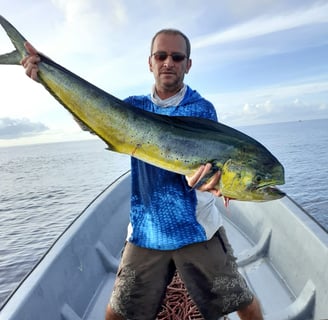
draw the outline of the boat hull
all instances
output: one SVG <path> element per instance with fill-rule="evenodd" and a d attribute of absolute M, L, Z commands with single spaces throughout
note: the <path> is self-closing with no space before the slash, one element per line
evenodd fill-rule
<path fill-rule="evenodd" d="M 228 209 L 224 207 L 222 200 L 218 198 L 217 205 L 224 218 L 224 224 L 238 260 L 240 270 L 261 302 L 266 320 L 301 319 L 328 319 L 327 307 L 328 303 L 328 279 L 326 275 L 328 268 L 328 234 L 295 203 L 289 197 L 265 203 L 240 202 L 232 201 Z M 49 250 L 43 258 L 9 298 L 2 308 L 0 314 L 0 320 L 81 320 L 104 319 L 105 310 L 113 285 L 123 245 L 125 241 L 129 210 L 130 175 L 126 174 L 110 186 L 78 217 Z M 230 319 L 239 319 L 233 313 Z"/>

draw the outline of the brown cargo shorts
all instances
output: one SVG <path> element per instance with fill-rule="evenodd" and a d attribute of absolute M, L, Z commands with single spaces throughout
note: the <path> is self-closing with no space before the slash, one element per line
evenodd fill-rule
<path fill-rule="evenodd" d="M 160 309 L 162 301 L 165 296 L 166 288 L 177 269 L 187 289 L 189 294 L 206 320 L 215 319 L 244 307 L 251 303 L 254 296 L 247 286 L 246 282 L 238 271 L 237 263 L 223 227 L 221 227 L 211 240 L 203 242 L 192 244 L 176 250 L 163 251 L 141 248 L 127 242 L 122 257 L 110 302 L 111 308 L 126 319 L 137 320 L 154 320 Z"/>

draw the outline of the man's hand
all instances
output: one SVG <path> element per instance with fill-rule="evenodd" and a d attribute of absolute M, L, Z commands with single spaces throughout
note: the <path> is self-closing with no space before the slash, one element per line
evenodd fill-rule
<path fill-rule="evenodd" d="M 38 82 L 39 81 L 37 73 L 38 73 L 38 64 L 41 60 L 36 49 L 28 42 L 24 42 L 26 43 L 24 45 L 29 55 L 22 59 L 20 63 L 22 64 L 25 69 L 25 72 L 27 76 Z"/>
<path fill-rule="evenodd" d="M 212 167 L 212 163 L 208 163 L 205 165 L 201 165 L 194 175 L 190 176 L 186 176 L 186 179 L 190 187 L 194 187 L 205 175 L 209 173 Z M 220 172 L 216 172 L 211 179 L 207 182 L 201 185 L 197 190 L 203 191 L 207 191 L 217 196 L 221 196 L 222 195 L 219 189 L 214 188 L 218 183 L 220 179 Z"/>

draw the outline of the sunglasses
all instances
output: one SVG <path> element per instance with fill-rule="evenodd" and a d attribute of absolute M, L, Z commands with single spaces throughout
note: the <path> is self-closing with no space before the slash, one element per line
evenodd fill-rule
<path fill-rule="evenodd" d="M 156 52 L 151 55 L 152 56 L 154 56 L 155 60 L 160 61 L 164 61 L 166 60 L 168 56 L 170 56 L 174 62 L 181 62 L 188 57 L 185 54 L 181 53 L 175 53 L 169 54 L 166 52 L 159 51 L 161 52 Z"/>

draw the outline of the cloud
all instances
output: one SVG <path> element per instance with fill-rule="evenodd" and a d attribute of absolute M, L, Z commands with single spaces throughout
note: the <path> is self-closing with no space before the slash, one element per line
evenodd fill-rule
<path fill-rule="evenodd" d="M 28 119 L 24 118 L 22 119 L 4 118 L 0 118 L 0 139 L 14 139 L 27 136 L 35 136 L 49 129 L 43 124 L 39 122 L 32 122 Z"/>
<path fill-rule="evenodd" d="M 220 120 L 228 124 L 235 125 L 258 124 L 272 122 L 282 122 L 292 120 L 306 120 L 324 118 L 328 118 L 328 106 L 327 102 L 328 86 L 328 82 L 323 79 L 319 82 L 312 79 L 308 79 L 308 82 L 291 84 L 285 83 L 280 85 L 264 86 L 248 90 L 207 95 L 206 98 L 210 100 L 217 108 L 218 115 Z M 308 98 L 316 94 L 316 99 Z"/>
<path fill-rule="evenodd" d="M 70 54 L 77 58 L 85 58 L 89 59 L 98 55 L 108 57 L 115 46 L 111 43 L 119 41 L 121 35 L 119 31 L 126 25 L 128 21 L 126 8 L 121 1 L 112 1 L 98 0 L 96 6 L 94 1 L 90 0 L 81 1 L 71 0 L 51 0 L 54 6 L 60 14 L 61 22 L 56 24 L 53 29 L 54 33 L 46 48 L 57 53 L 64 58 Z M 105 44 L 108 40 L 111 46 Z"/>
<path fill-rule="evenodd" d="M 261 103 L 246 103 L 243 105 L 218 108 L 219 119 L 223 122 L 235 126 L 240 126 L 281 122 L 302 120 L 323 119 L 328 119 L 328 108 L 327 104 L 321 103 L 307 102 L 299 99 L 297 102 L 289 101 L 268 100 Z"/>
<path fill-rule="evenodd" d="M 193 45 L 194 48 L 201 48 L 224 43 L 238 41 L 248 39 L 273 33 L 284 31 L 309 25 L 313 25 L 328 22 L 328 3 L 319 6 L 319 5 L 309 8 L 301 10 L 298 10 L 288 14 L 272 16 L 262 16 L 234 26 L 223 31 L 213 33 L 194 40 Z"/>

